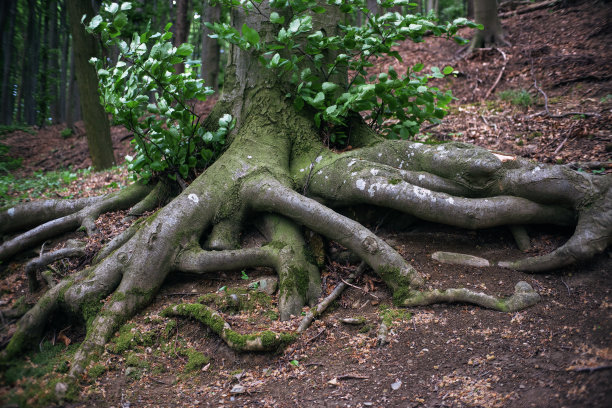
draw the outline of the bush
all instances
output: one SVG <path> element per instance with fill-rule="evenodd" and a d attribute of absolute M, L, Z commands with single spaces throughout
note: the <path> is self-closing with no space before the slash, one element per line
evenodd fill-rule
<path fill-rule="evenodd" d="M 503 101 L 509 102 L 513 105 L 523 107 L 528 107 L 534 104 L 534 100 L 531 94 L 527 90 L 523 89 L 515 90 L 517 89 L 510 89 L 502 91 L 498 94 L 498 98 Z"/>

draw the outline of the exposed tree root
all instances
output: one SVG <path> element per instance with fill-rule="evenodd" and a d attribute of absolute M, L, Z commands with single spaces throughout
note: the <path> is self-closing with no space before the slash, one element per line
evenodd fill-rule
<path fill-rule="evenodd" d="M 149 192 L 150 187 L 136 183 L 123 190 L 109 194 L 101 198 L 75 200 L 74 205 L 60 205 L 55 201 L 44 201 L 45 219 L 50 219 L 38 226 L 3 243 L 0 247 L 0 261 L 6 260 L 27 248 L 49 239 L 67 232 L 73 231 L 80 227 L 84 228 L 90 236 L 96 231 L 95 220 L 100 214 L 110 211 L 115 211 L 128 208 L 136 203 Z M 0 217 L 6 220 L 7 228 L 13 229 L 11 224 L 23 226 L 22 217 L 28 218 L 29 214 L 41 207 L 35 202 L 30 205 L 22 205 L 7 209 Z M 86 204 L 89 200 L 90 204 Z"/>
<path fill-rule="evenodd" d="M 463 288 L 424 290 L 425 279 L 396 250 L 360 223 L 338 213 L 333 207 L 365 203 L 397 210 L 422 219 L 468 228 L 545 223 L 577 227 L 572 239 L 549 255 L 499 264 L 523 270 L 542 270 L 560 267 L 603 251 L 612 236 L 612 177 L 576 173 L 566 168 L 541 165 L 460 143 L 431 146 L 405 141 L 381 141 L 364 136 L 366 131 L 358 127 L 352 141 L 365 147 L 338 154 L 324 148 L 308 116 L 295 113 L 292 107 L 276 106 L 269 101 L 285 100 L 278 89 L 261 89 L 251 100 L 258 112 L 240 118 L 241 127 L 223 155 L 188 187 L 157 212 L 137 222 L 106 245 L 95 258 L 93 264 L 49 289 L 32 309 L 18 322 L 16 333 L 0 357 L 7 360 L 37 339 L 55 311 L 72 314 L 86 323 L 88 334 L 73 358 L 70 373 L 76 377 L 97 357 L 115 330 L 152 300 L 170 272 L 199 274 L 260 266 L 272 267 L 279 276 L 279 311 L 283 321 L 299 314 L 305 304 L 315 307 L 299 327 L 298 335 L 325 307 L 326 298 L 316 306 L 321 293 L 320 273 L 304 239 L 303 226 L 346 247 L 374 270 L 392 291 L 396 305 L 413 306 L 442 302 L 465 302 L 502 311 L 514 311 L 535 304 L 540 298 L 526 283 L 519 283 L 510 298 L 500 298 Z M 93 234 L 95 217 L 104 212 L 132 206 L 131 215 L 149 211 L 175 193 L 160 184 L 153 186 L 135 186 L 107 196 L 65 205 L 53 214 L 54 203 L 42 205 L 49 214 L 38 219 L 39 226 L 1 244 L 0 259 L 7 260 L 28 246 L 82 226 Z M 188 316 L 202 321 L 236 350 L 253 351 L 274 350 L 292 340 L 296 334 L 264 332 L 243 336 L 231 330 L 217 313 L 202 305 L 176 305 L 165 314 Z M 239 248 L 240 233 L 254 222 L 268 242 L 257 248 Z M 18 211 L 26 216 L 32 205 L 7 210 L 0 215 L 10 224 Z M 4 229 L 28 228 L 20 220 Z"/>
<path fill-rule="evenodd" d="M 75 257 L 80 257 L 85 255 L 85 251 L 84 244 L 80 243 L 74 243 L 74 246 L 70 246 L 51 252 L 45 254 L 41 253 L 39 257 L 32 260 L 26 266 L 26 272 L 28 279 L 29 289 L 31 293 L 38 289 L 39 283 L 37 276 L 38 270 L 60 259 Z M 49 287 L 56 286 L 48 281 Z"/>
<path fill-rule="evenodd" d="M 524 309 L 533 305 L 540 301 L 540 297 L 527 282 L 521 281 L 516 284 L 514 294 L 508 298 L 500 298 L 482 293 L 463 288 L 440 290 L 430 290 L 411 293 L 401 302 L 403 306 L 409 307 L 420 306 L 444 302 L 460 302 L 478 305 L 490 309 L 506 312 L 513 312 Z"/>
<path fill-rule="evenodd" d="M 292 333 L 278 333 L 271 331 L 267 331 L 250 334 L 241 334 L 231 329 L 230 325 L 215 311 L 204 305 L 200 304 L 178 304 L 165 309 L 162 313 L 163 316 L 176 316 L 189 317 L 199 321 L 208 327 L 222 338 L 229 347 L 237 351 L 275 351 L 281 349 L 295 340 L 296 335 Z"/>

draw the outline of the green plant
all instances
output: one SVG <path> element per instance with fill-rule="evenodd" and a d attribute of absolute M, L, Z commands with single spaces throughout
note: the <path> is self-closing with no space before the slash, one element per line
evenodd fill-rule
<path fill-rule="evenodd" d="M 235 122 L 229 114 L 223 115 L 218 122 L 220 128 L 215 132 L 206 131 L 201 125 L 201 119 L 189 102 L 193 99 L 204 101 L 214 91 L 198 79 L 194 64 L 187 68 L 185 74 L 174 73 L 174 64 L 185 63 L 194 46 L 186 43 L 174 48 L 171 41 L 170 23 L 159 33 L 146 32 L 133 34 L 131 41 L 127 42 L 121 37 L 122 30 L 128 23 L 126 12 L 132 8 L 131 3 L 125 2 L 120 6 L 116 3 L 105 4 L 100 10 L 100 14 L 92 18 L 86 28 L 90 32 L 100 34 L 103 41 L 107 46 L 116 46 L 119 51 L 118 61 L 115 66 L 108 66 L 105 61 L 95 58 L 91 59 L 97 70 L 102 101 L 107 112 L 112 114 L 115 123 L 121 124 L 134 133 L 133 143 L 136 153 L 135 157 L 125 156 L 134 178 L 142 178 L 145 182 L 154 177 L 167 177 L 172 180 L 187 179 L 193 169 L 207 167 L 222 151 L 227 133 L 234 127 Z"/>
<path fill-rule="evenodd" d="M 68 138 L 73 135 L 73 130 L 70 128 L 64 128 L 60 133 L 60 134 L 64 139 Z"/>
<path fill-rule="evenodd" d="M 528 91 L 524 89 L 510 89 L 499 92 L 498 98 L 503 101 L 509 102 L 513 105 L 524 107 L 528 107 L 534 104 L 534 99 Z"/>
<path fill-rule="evenodd" d="M 250 277 L 246 274 L 245 270 L 242 270 L 241 273 L 241 279 L 246 280 L 250 279 L 248 278 Z"/>
<path fill-rule="evenodd" d="M 605 103 L 612 102 L 612 94 L 608 94 L 606 95 L 600 99 L 601 104 L 602 103 Z"/>
<path fill-rule="evenodd" d="M 350 0 L 334 2 L 347 17 L 359 12 L 367 17 L 364 25 L 338 24 L 339 35 L 329 36 L 313 27 L 313 13 L 326 13 L 327 9 L 314 0 L 299 0 L 295 1 L 271 0 L 270 22 L 279 28 L 275 37 L 262 40 L 256 30 L 243 24 L 240 31 L 227 23 L 205 23 L 215 33 L 216 37 L 258 54 L 261 63 L 281 76 L 286 76 L 296 88 L 285 96 L 292 98 L 298 110 L 307 105 L 316 110 L 315 123 L 332 142 L 341 144 L 346 142 L 349 130 L 344 127 L 351 112 L 361 112 L 367 117 L 370 126 L 390 138 L 408 138 L 416 134 L 424 120 L 436 123 L 444 116 L 452 94 L 427 85 L 429 80 L 454 73 L 453 68 L 448 66 L 441 70 L 434 66 L 429 73 L 423 73 L 424 64 L 417 64 L 410 68 L 408 75 L 400 77 L 393 67 L 377 75 L 371 75 L 368 71 L 376 58 L 391 57 L 402 63 L 402 58 L 392 47 L 407 38 L 419 43 L 427 32 L 463 41 L 456 33 L 460 26 L 481 27 L 462 17 L 446 24 L 437 24 L 432 16 L 426 17 L 389 11 L 375 16 L 368 8 L 365 0 Z M 231 7 L 242 7 L 248 11 L 258 12 L 257 2 L 232 0 L 222 2 Z M 414 6 L 406 0 L 380 0 L 380 6 L 387 10 L 397 6 Z M 346 72 L 350 73 L 346 83 L 341 79 Z M 326 60 L 325 54 L 334 58 Z M 291 15 L 287 22 L 284 15 Z"/>

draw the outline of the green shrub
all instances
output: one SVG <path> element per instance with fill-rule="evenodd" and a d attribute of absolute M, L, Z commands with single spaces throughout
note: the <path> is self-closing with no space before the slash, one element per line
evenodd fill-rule
<path fill-rule="evenodd" d="M 503 101 L 509 102 L 513 105 L 523 107 L 528 107 L 534 104 L 534 99 L 532 95 L 528 91 L 524 89 L 510 89 L 502 91 L 498 94 L 498 98 Z"/>

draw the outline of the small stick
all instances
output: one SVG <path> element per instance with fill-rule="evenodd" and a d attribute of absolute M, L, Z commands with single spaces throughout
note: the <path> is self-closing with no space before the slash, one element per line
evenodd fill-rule
<path fill-rule="evenodd" d="M 608 365 L 603 365 L 592 367 L 577 367 L 570 370 L 570 371 L 579 372 L 588 372 L 590 373 L 596 371 L 612 368 L 612 364 L 606 364 Z"/>
<path fill-rule="evenodd" d="M 501 53 L 502 56 L 504 61 L 503 65 L 494 83 L 491 88 L 487 91 L 483 99 L 487 99 L 498 84 L 500 81 L 506 68 L 507 64 L 507 58 L 505 53 L 500 49 L 495 47 L 494 50 L 496 50 Z"/>
<path fill-rule="evenodd" d="M 373 297 L 378 300 L 379 298 L 379 297 L 371 293 L 367 292 L 364 291 L 364 289 L 350 283 L 341 278 L 341 281 L 347 285 L 354 288 L 364 292 L 365 293 Z"/>
<path fill-rule="evenodd" d="M 366 379 L 370 378 L 366 376 L 362 376 L 355 374 L 345 374 L 347 375 L 342 375 L 337 377 L 336 376 L 337 380 L 354 379 Z"/>
<path fill-rule="evenodd" d="M 310 325 L 316 316 L 321 315 L 334 300 L 337 299 L 347 286 L 348 286 L 343 279 L 343 282 L 339 283 L 330 294 L 319 303 L 314 309 L 314 313 L 310 310 L 302 320 L 296 332 L 299 334 L 303 333 Z M 362 275 L 365 271 L 366 267 L 366 263 L 362 261 L 355 272 L 348 277 L 347 281 L 352 282 Z"/>

